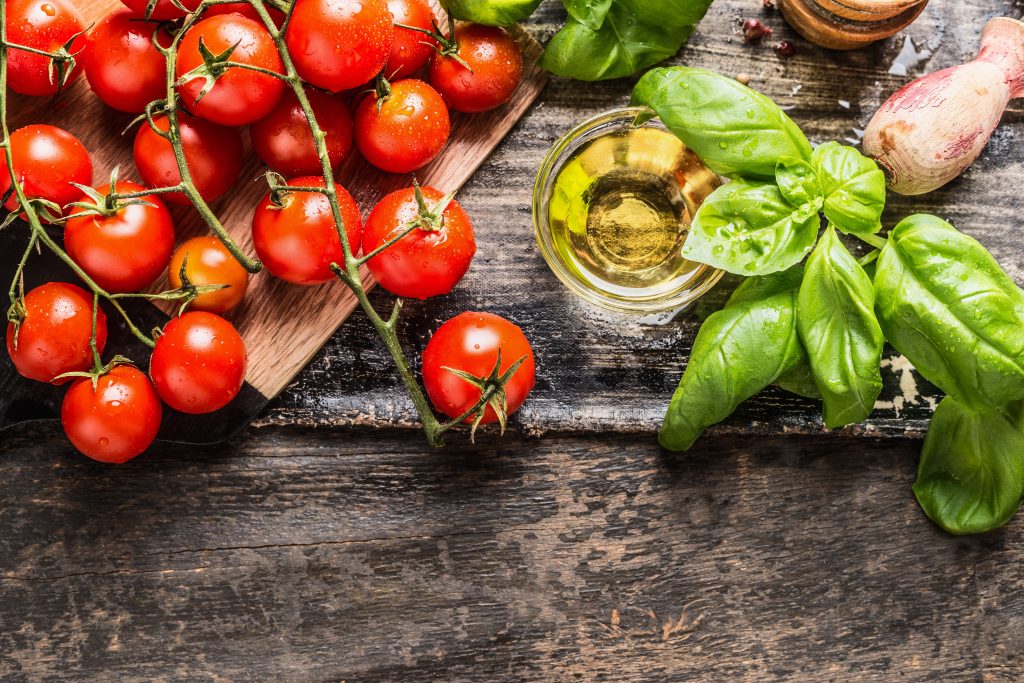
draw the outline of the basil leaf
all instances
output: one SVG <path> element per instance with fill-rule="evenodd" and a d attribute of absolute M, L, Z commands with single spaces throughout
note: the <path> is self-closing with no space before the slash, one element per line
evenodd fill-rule
<path fill-rule="evenodd" d="M 841 230 L 849 233 L 874 234 L 881 229 L 881 215 L 885 205 L 886 191 L 884 174 L 873 160 L 859 153 L 855 148 L 828 141 L 813 151 L 812 163 L 817 173 L 825 198 L 823 210 L 827 218 Z"/>
<path fill-rule="evenodd" d="M 948 532 L 955 534 L 969 534 L 985 532 L 1005 524 L 1019 508 L 1024 490 L 1024 435 L 1017 424 L 1012 423 L 1001 413 L 991 410 L 973 410 L 951 397 L 945 397 L 939 404 L 934 414 L 924 443 L 916 482 L 913 487 L 916 498 L 928 517 Z"/>
<path fill-rule="evenodd" d="M 796 289 L 790 285 L 791 274 L 777 274 L 757 279 L 753 289 L 730 301 L 725 308 L 709 317 L 702 326 L 694 343 L 686 370 L 672 398 L 658 439 L 663 446 L 671 450 L 687 450 L 706 428 L 728 417 L 740 403 L 769 385 L 803 357 L 795 325 Z"/>
<path fill-rule="evenodd" d="M 871 280 L 839 239 L 833 227 L 829 226 L 809 258 L 798 297 L 797 328 L 809 359 L 815 382 L 824 400 L 824 422 L 830 429 L 862 421 L 871 413 L 882 386 L 880 362 L 885 339 L 873 311 L 875 297 Z"/>
<path fill-rule="evenodd" d="M 971 406 L 997 408 L 1024 397 L 1024 294 L 977 241 L 936 217 L 919 213 L 903 220 L 892 230 L 879 258 L 875 274 L 876 312 L 885 336 L 896 349 L 910 360 L 920 373 L 946 393 Z"/>
<path fill-rule="evenodd" d="M 600 29 L 612 4 L 613 0 L 599 0 L 595 2 L 588 0 L 562 0 L 564 5 L 570 17 L 581 24 L 590 29 L 596 31 Z"/>
<path fill-rule="evenodd" d="M 441 4 L 448 13 L 457 19 L 492 26 L 508 26 L 528 17 L 535 11 L 540 4 L 541 0 L 441 0 Z"/>
<path fill-rule="evenodd" d="M 775 179 L 781 193 L 790 204 L 797 206 L 813 202 L 823 195 L 814 169 L 807 161 L 787 156 L 776 164 Z"/>
<path fill-rule="evenodd" d="M 694 217 L 682 252 L 686 258 L 741 275 L 765 274 L 783 270 L 799 262 L 813 247 L 820 225 L 817 212 L 822 200 L 796 208 L 787 202 L 775 184 L 755 181 L 735 180 L 713 191 L 704 202 Z"/>
<path fill-rule="evenodd" d="M 727 176 L 745 175 L 774 180 L 778 161 L 784 158 L 811 160 L 811 146 L 799 127 L 768 97 L 728 77 L 703 69 L 688 67 L 665 67 L 651 70 L 642 77 L 632 91 L 632 104 L 646 106 L 655 111 L 666 126 L 703 160 L 712 171 Z"/>
<path fill-rule="evenodd" d="M 674 55 L 688 38 L 710 5 L 711 0 L 611 0 L 606 9 L 601 2 L 590 13 L 582 10 L 584 3 L 577 1 L 567 3 L 570 15 L 565 25 L 548 43 L 539 61 L 540 66 L 556 74 L 588 81 L 602 80 L 628 76 Z"/>
<path fill-rule="evenodd" d="M 815 382 L 811 366 L 805 354 L 801 361 L 796 364 L 777 378 L 774 384 L 784 390 L 806 398 L 821 399 L 822 395 Z"/>

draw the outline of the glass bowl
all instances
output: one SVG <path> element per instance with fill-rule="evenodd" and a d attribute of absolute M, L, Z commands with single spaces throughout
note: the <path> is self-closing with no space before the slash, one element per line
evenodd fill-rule
<path fill-rule="evenodd" d="M 681 309 L 709 290 L 724 274 L 716 268 L 682 259 L 681 250 L 693 215 L 707 196 L 720 185 L 720 180 L 645 107 L 625 107 L 604 112 L 579 124 L 557 141 L 543 160 L 534 186 L 532 208 L 536 238 L 542 255 L 555 276 L 572 291 L 591 304 L 616 311 L 649 314 Z"/>

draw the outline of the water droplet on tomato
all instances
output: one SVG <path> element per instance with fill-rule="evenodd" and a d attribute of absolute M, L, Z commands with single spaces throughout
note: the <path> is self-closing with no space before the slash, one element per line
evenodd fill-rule
<path fill-rule="evenodd" d="M 109 445 L 109 439 L 106 437 L 101 437 L 98 441 L 99 445 L 104 447 Z"/>
<path fill-rule="evenodd" d="M 40 6 L 40 10 L 45 14 L 50 17 L 56 16 L 56 8 L 52 5 L 48 3 L 45 3 Z"/>

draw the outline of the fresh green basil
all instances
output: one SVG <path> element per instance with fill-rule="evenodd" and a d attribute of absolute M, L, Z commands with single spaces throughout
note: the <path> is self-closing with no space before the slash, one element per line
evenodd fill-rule
<path fill-rule="evenodd" d="M 922 375 L 946 393 L 973 407 L 998 408 L 1024 397 L 1024 295 L 980 243 L 935 216 L 920 214 L 903 219 L 892 231 L 878 261 L 875 278 L 876 310 L 882 329 L 890 343 L 912 363 Z"/>
<path fill-rule="evenodd" d="M 665 67 L 651 70 L 642 77 L 633 90 L 632 104 L 646 106 L 655 111 L 665 125 L 704 161 L 716 173 L 732 177 L 743 175 L 775 180 L 778 161 L 788 158 L 810 160 L 813 154 L 810 144 L 798 126 L 768 97 L 726 76 L 702 69 L 689 67 Z"/>
<path fill-rule="evenodd" d="M 814 150 L 811 161 L 821 185 L 825 198 L 823 209 L 828 220 L 841 230 L 848 233 L 875 234 L 881 229 L 881 215 L 885 205 L 886 189 L 884 174 L 873 160 L 859 153 L 855 148 L 828 141 Z"/>
<path fill-rule="evenodd" d="M 1017 418 L 1012 422 L 1002 413 L 991 410 L 975 410 L 948 396 L 938 404 L 925 440 L 913 490 L 918 501 L 927 516 L 948 532 L 955 534 L 969 534 L 985 532 L 1005 524 L 1019 508 L 1024 490 L 1024 438 Z"/>
<path fill-rule="evenodd" d="M 526 18 L 532 14 L 540 4 L 541 0 L 441 0 L 441 4 L 450 15 L 457 19 L 492 26 L 508 26 Z"/>
<path fill-rule="evenodd" d="M 702 326 L 695 340 L 688 365 L 670 403 L 659 437 L 660 444 L 671 450 L 687 450 L 706 428 L 726 418 L 740 403 L 763 389 L 804 358 L 796 330 L 796 296 L 799 279 L 797 271 L 750 279 L 750 287 L 740 287 L 725 308 L 709 317 Z"/>
<path fill-rule="evenodd" d="M 776 167 L 775 179 L 780 191 L 787 201 L 794 206 L 800 206 L 813 202 L 823 195 L 815 172 L 811 164 L 802 159 L 787 157 L 779 160 Z"/>
<path fill-rule="evenodd" d="M 880 360 L 885 340 L 873 310 L 875 296 L 871 280 L 839 239 L 833 227 L 829 226 L 808 260 L 798 298 L 797 328 L 809 359 L 815 382 L 824 400 L 824 422 L 830 429 L 862 421 L 871 413 L 882 387 Z"/>
<path fill-rule="evenodd" d="M 600 29 L 614 0 L 600 0 L 596 1 L 586 0 L 563 0 L 563 4 L 570 17 L 586 27 L 595 31 Z"/>
<path fill-rule="evenodd" d="M 814 399 L 821 399 L 822 395 L 816 384 L 809 361 L 806 356 L 777 378 L 774 384 L 784 390 L 802 397 Z"/>
<path fill-rule="evenodd" d="M 615 0 L 592 3 L 564 0 L 569 16 L 565 25 L 548 43 L 539 61 L 540 66 L 558 75 L 589 81 L 612 79 L 630 75 L 674 55 L 688 38 L 711 4 L 711 0 Z"/>
<path fill-rule="evenodd" d="M 813 246 L 820 226 L 818 212 L 822 200 L 799 207 L 791 206 L 774 183 L 743 180 L 735 180 L 714 191 L 704 202 L 694 217 L 683 250 L 685 258 L 742 275 L 760 275 L 785 270 L 803 259 Z"/>

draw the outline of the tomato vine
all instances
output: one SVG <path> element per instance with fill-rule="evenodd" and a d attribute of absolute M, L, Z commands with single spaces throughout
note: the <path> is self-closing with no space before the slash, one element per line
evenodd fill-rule
<path fill-rule="evenodd" d="M 370 302 L 361 270 L 368 259 L 380 253 L 416 227 L 412 225 L 369 254 L 358 258 L 359 245 L 349 244 L 323 129 L 318 121 L 286 44 L 285 33 L 291 19 L 293 5 L 271 0 L 248 0 L 273 40 L 283 65 L 283 73 L 230 61 L 230 53 L 213 56 L 219 63 L 207 73 L 192 76 L 215 80 L 232 68 L 250 69 L 282 80 L 290 87 L 308 123 L 320 162 L 323 187 L 294 188 L 278 184 L 272 173 L 267 176 L 272 191 L 306 191 L 319 193 L 327 197 L 343 254 L 342 262 L 330 264 L 335 276 L 350 289 L 390 355 L 420 419 L 429 444 L 440 447 L 444 433 L 484 410 L 503 394 L 504 384 L 512 373 L 479 378 L 481 394 L 476 404 L 462 415 L 442 423 L 435 415 L 410 365 L 396 332 L 403 301 L 398 298 L 385 319 Z M 212 5 L 230 4 L 236 0 L 204 0 L 180 22 L 169 45 L 163 47 L 156 38 L 157 27 L 154 23 L 153 43 L 166 60 L 166 97 L 150 102 L 138 119 L 171 144 L 180 177 L 178 184 L 139 192 L 111 193 L 100 210 L 109 210 L 123 200 L 138 200 L 145 195 L 178 192 L 184 195 L 233 257 L 250 273 L 260 272 L 263 263 L 245 254 L 195 187 L 186 159 L 178 116 L 180 109 L 175 63 L 182 37 Z M 28 197 L 16 176 L 7 119 L 7 64 L 9 50 L 41 51 L 7 41 L 6 0 L 0 0 L 0 142 L 18 206 L 12 216 L 20 211 L 30 228 L 28 243 L 16 269 L 9 291 L 11 304 L 7 317 L 17 327 L 24 315 L 23 300 L 24 294 L 23 273 L 32 251 L 43 245 L 70 267 L 94 296 L 94 315 L 102 298 L 119 313 L 134 336 L 152 349 L 155 340 L 137 327 L 119 301 L 124 296 L 105 291 L 76 263 L 46 229 L 43 220 L 59 219 L 60 207 Z M 181 288 L 156 294 L 131 295 L 153 299 L 190 301 L 213 286 L 197 287 L 186 281 Z M 74 68 L 74 55 L 63 49 L 47 54 L 62 78 Z M 282 25 L 277 27 L 266 4 L 286 13 Z M 97 351 L 92 373 L 96 375 L 105 370 Z M 154 119 L 165 115 L 168 123 L 166 132 L 158 127 Z M 95 328 L 91 342 L 95 352 Z"/>

